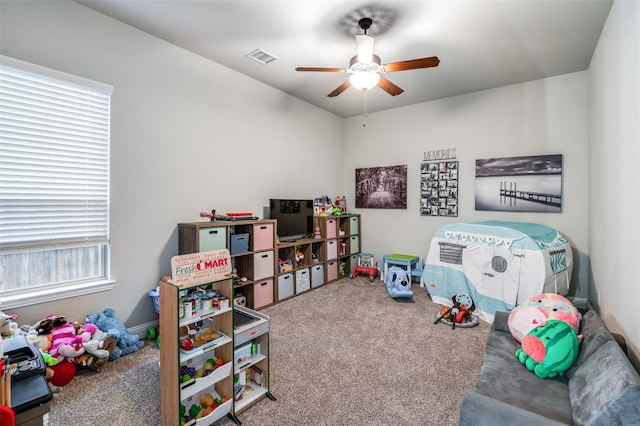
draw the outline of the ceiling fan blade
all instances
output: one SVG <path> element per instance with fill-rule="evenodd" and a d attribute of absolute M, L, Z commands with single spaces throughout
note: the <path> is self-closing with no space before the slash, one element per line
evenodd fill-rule
<path fill-rule="evenodd" d="M 378 82 L 378 86 L 388 93 L 393 96 L 396 96 L 402 93 L 403 93 L 403 89 L 402 89 L 390 81 L 385 78 L 381 76 Z"/>
<path fill-rule="evenodd" d="M 328 68 L 308 67 L 298 67 L 294 70 L 298 71 L 302 71 L 323 72 L 346 72 L 346 70 L 342 68 Z"/>
<path fill-rule="evenodd" d="M 336 97 L 348 88 L 350 87 L 350 82 L 351 81 L 347 80 L 337 88 L 326 96 L 331 97 Z"/>
<path fill-rule="evenodd" d="M 409 70 L 425 68 L 433 67 L 437 67 L 440 61 L 438 57 L 434 56 L 432 57 L 422 58 L 397 62 L 386 64 L 383 67 L 385 72 L 393 72 Z"/>

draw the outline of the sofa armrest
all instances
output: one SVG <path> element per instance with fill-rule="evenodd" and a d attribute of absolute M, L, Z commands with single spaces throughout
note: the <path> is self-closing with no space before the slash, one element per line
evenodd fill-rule
<path fill-rule="evenodd" d="M 459 417 L 459 426 L 511 426 L 517 423 L 518 424 L 530 426 L 537 426 L 564 425 L 564 424 L 540 415 L 486 396 L 472 391 L 466 391 L 463 396 Z"/>

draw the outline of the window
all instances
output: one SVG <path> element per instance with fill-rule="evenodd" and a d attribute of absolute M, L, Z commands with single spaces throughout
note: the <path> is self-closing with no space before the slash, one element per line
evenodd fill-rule
<path fill-rule="evenodd" d="M 110 286 L 108 261 L 109 249 L 109 146 L 110 101 L 113 87 L 0 55 L 0 302 L 3 309 L 103 290 Z"/>
<path fill-rule="evenodd" d="M 566 262 L 566 253 L 564 249 L 560 249 L 562 250 L 558 250 L 550 252 L 550 261 L 553 272 L 557 274 L 567 269 Z"/>
<path fill-rule="evenodd" d="M 457 244 L 440 242 L 439 244 L 440 248 L 440 261 L 446 263 L 457 264 L 462 265 L 462 254 L 466 246 Z"/>

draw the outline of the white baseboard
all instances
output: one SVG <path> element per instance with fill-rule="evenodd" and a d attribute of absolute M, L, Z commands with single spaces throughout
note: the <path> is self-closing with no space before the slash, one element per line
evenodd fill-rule
<path fill-rule="evenodd" d="M 128 328 L 129 333 L 137 335 L 142 339 L 147 339 L 147 330 L 150 328 L 156 328 L 156 336 L 159 325 L 159 321 L 158 320 L 142 324 Z"/>

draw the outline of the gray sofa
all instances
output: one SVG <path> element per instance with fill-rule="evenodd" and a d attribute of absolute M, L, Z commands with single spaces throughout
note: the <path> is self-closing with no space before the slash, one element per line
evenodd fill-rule
<path fill-rule="evenodd" d="M 580 330 L 584 336 L 576 362 L 564 375 L 549 379 L 540 379 L 517 360 L 514 353 L 521 346 L 510 334 L 507 322 L 509 313 L 497 312 L 486 345 L 479 377 L 474 389 L 464 393 L 459 415 L 460 426 L 475 425 L 557 425 L 561 424 L 576 425 L 640 425 L 640 377 L 613 336 L 595 311 L 590 310 L 583 315 Z"/>

